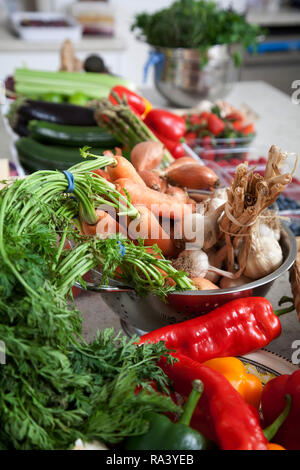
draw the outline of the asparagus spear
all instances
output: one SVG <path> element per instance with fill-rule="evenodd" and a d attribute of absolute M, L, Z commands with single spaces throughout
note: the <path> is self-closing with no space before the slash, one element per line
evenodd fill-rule
<path fill-rule="evenodd" d="M 132 149 L 137 144 L 146 140 L 152 140 L 158 142 L 160 141 L 136 114 L 132 112 L 128 105 L 120 101 L 118 105 L 113 105 L 108 99 L 104 98 L 96 102 L 95 118 L 99 125 L 105 128 L 126 146 Z M 165 149 L 162 162 L 163 166 L 167 166 L 175 160 L 167 149 Z"/>

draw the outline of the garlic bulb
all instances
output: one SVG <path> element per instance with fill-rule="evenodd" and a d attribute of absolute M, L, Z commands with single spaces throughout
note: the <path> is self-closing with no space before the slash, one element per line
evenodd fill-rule
<path fill-rule="evenodd" d="M 280 236 L 281 236 L 280 232 L 280 228 L 273 228 L 269 225 L 265 223 L 260 223 L 259 226 L 259 232 L 260 236 L 265 237 L 271 237 L 278 241 L 280 240 Z"/>
<path fill-rule="evenodd" d="M 209 214 L 213 214 L 215 210 L 216 210 L 227 202 L 228 198 L 227 196 L 227 192 L 226 188 L 221 188 L 216 190 L 215 190 L 213 195 L 210 199 L 206 201 L 207 205 L 207 210 L 206 215 Z"/>
<path fill-rule="evenodd" d="M 190 278 L 203 278 L 207 276 L 208 271 L 212 271 L 224 276 L 231 278 L 234 277 L 232 273 L 222 270 L 210 265 L 207 254 L 201 250 L 185 250 L 179 254 L 178 258 L 174 260 L 172 264 L 177 270 L 181 270 L 187 273 Z"/>
<path fill-rule="evenodd" d="M 246 266 L 243 274 L 253 280 L 259 279 L 271 273 L 281 265 L 283 261 L 283 257 L 282 250 L 277 240 L 271 236 L 260 236 L 256 233 L 252 238 L 249 252 L 247 257 Z"/>
<path fill-rule="evenodd" d="M 207 250 L 213 247 L 217 242 L 219 234 L 219 229 L 218 220 L 223 210 L 223 205 L 205 214 L 197 212 L 192 214 L 185 216 L 183 220 L 182 235 L 183 240 L 187 242 L 195 244 L 198 249 L 202 249 Z"/>
<path fill-rule="evenodd" d="M 206 253 L 200 250 L 185 250 L 180 253 L 178 257 L 172 264 L 176 269 L 185 271 L 191 278 L 201 278 L 205 277 L 206 273 L 208 272 L 209 266 L 208 255 L 207 257 Z"/>

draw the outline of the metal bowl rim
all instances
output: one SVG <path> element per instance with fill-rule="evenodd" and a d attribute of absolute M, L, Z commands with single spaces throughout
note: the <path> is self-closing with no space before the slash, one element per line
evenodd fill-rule
<path fill-rule="evenodd" d="M 293 233 L 285 223 L 281 223 L 283 230 L 287 233 L 290 243 L 290 247 L 289 252 L 284 262 L 274 271 L 270 274 L 252 282 L 242 286 L 238 286 L 233 288 L 221 289 L 217 289 L 198 291 L 190 290 L 173 292 L 168 295 L 168 297 L 173 296 L 186 296 L 184 295 L 193 296 L 197 296 L 218 295 L 216 296 L 222 295 L 229 294 L 237 292 L 241 292 L 259 287 L 277 279 L 280 275 L 287 271 L 293 264 L 295 260 L 297 254 L 298 248 L 297 243 L 295 237 Z"/>

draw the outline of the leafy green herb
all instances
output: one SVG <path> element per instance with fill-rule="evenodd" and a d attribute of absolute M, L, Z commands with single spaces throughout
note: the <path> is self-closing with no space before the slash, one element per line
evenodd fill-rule
<path fill-rule="evenodd" d="M 148 290 L 163 294 L 164 277 L 154 266 L 161 268 L 183 287 L 188 280 L 183 273 L 179 273 L 165 260 L 148 253 L 141 243 L 137 246 L 125 239 L 100 240 L 80 238 L 72 222 L 78 211 L 78 203 L 65 194 L 67 182 L 60 172 L 40 171 L 0 191 L 0 338 L 6 345 L 6 364 L 0 366 L 0 449 L 63 449 L 71 447 L 77 437 L 86 440 L 100 438 L 108 444 L 115 444 L 124 437 L 145 432 L 147 425 L 144 415 L 150 410 L 161 411 L 179 411 L 171 399 L 153 390 L 148 383 L 154 379 L 159 389 L 167 391 L 167 378 L 157 364 L 161 356 L 173 360 L 163 344 L 136 346 L 136 339 L 114 338 L 112 330 L 104 330 L 92 344 L 86 344 L 82 338 L 81 313 L 69 304 L 71 286 L 85 273 L 99 264 L 103 266 L 105 276 L 111 275 L 118 262 L 125 275 L 144 293 Z M 106 188 L 108 199 L 110 189 L 102 179 L 91 176 L 90 171 L 105 163 L 104 157 L 93 162 L 84 162 L 70 169 L 73 173 L 77 187 L 76 198 L 93 214 L 93 189 Z M 64 242 L 68 237 L 76 246 L 71 250 L 64 249 Z M 125 255 L 121 256 L 119 241 L 125 245 Z M 131 204 L 124 198 L 124 209 Z M 137 387 L 142 390 L 136 395 Z"/>
<path fill-rule="evenodd" d="M 231 9 L 221 9 L 214 1 L 204 0 L 177 0 L 168 8 L 162 9 L 152 14 L 144 13 L 137 14 L 131 27 L 131 31 L 138 30 L 142 37 L 152 46 L 172 48 L 197 48 L 203 53 L 203 57 L 205 62 L 205 53 L 208 48 L 214 45 L 224 44 L 233 45 L 240 45 L 245 48 L 252 46 L 256 46 L 258 36 L 262 33 L 259 27 L 248 23 L 243 15 L 241 15 Z M 235 51 L 234 59 L 237 66 L 241 59 L 240 53 Z"/>

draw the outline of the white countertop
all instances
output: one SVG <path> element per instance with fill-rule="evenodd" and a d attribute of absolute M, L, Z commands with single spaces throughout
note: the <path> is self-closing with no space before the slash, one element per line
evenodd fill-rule
<path fill-rule="evenodd" d="M 0 23 L 0 52 L 34 52 L 43 53 L 43 51 L 54 52 L 59 50 L 61 46 L 61 42 L 37 41 L 33 41 L 31 42 L 22 40 L 11 32 L 5 24 Z M 74 43 L 77 52 L 84 51 L 92 52 L 107 51 L 121 51 L 126 49 L 126 43 L 124 39 L 120 37 L 110 37 L 93 36 L 89 37 L 83 37 L 83 39 L 78 42 Z"/>

